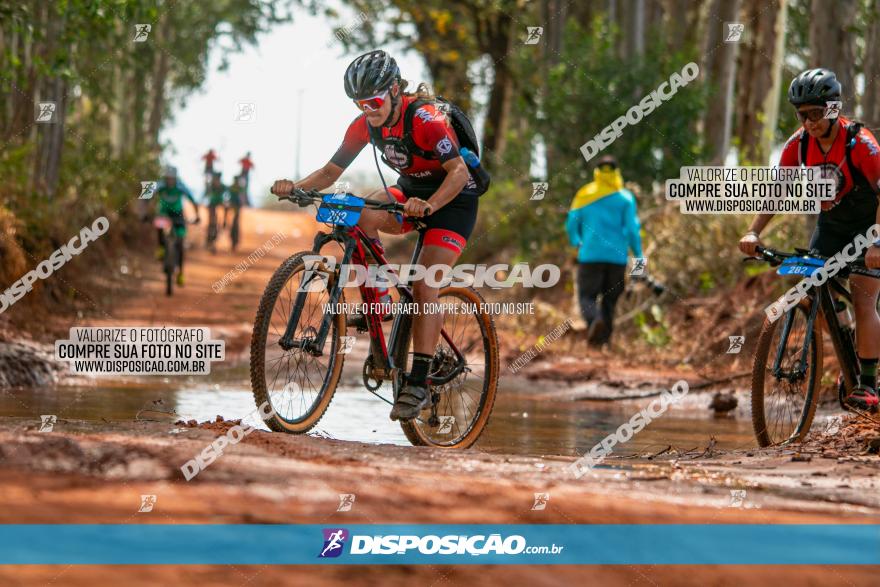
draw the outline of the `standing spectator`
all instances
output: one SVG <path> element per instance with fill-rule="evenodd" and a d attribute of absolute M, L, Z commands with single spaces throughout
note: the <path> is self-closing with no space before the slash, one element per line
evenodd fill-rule
<path fill-rule="evenodd" d="M 578 248 L 578 263 L 577 282 L 582 316 L 588 327 L 588 342 L 601 347 L 609 341 L 613 328 L 614 308 L 624 289 L 628 250 L 636 257 L 642 257 L 640 229 L 634 194 L 623 187 L 623 179 L 616 160 L 613 156 L 603 156 L 594 171 L 594 181 L 583 186 L 576 194 L 566 220 L 566 228 L 571 245 Z"/>

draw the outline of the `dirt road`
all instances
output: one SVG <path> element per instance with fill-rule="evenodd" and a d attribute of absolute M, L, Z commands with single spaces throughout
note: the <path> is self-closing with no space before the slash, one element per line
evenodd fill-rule
<path fill-rule="evenodd" d="M 877 455 L 824 456 L 820 449 L 807 455 L 794 450 L 712 452 L 696 455 L 662 454 L 651 460 L 614 460 L 580 480 L 572 479 L 565 468 L 572 458 L 515 456 L 474 450 L 459 452 L 339 441 L 325 438 L 254 432 L 188 483 L 179 468 L 232 425 L 223 421 L 190 426 L 168 422 L 87 422 L 65 419 L 62 413 L 52 433 L 38 433 L 33 419 L 7 418 L 0 420 L 0 520 L 4 523 L 307 523 L 335 525 L 345 523 L 874 523 L 880 522 L 880 487 Z M 703 585 L 780 584 L 852 585 L 876 582 L 876 569 L 848 567 L 499 567 L 465 566 L 300 568 L 259 566 L 0 567 L 0 585 L 94 585 L 107 583 L 133 585 L 331 585 L 340 584 L 417 585 L 514 584 L 557 585 L 587 578 L 600 585 Z M 133 262 L 134 281 L 89 325 L 205 324 L 227 341 L 227 357 L 232 362 L 244 360 L 257 299 L 274 268 L 291 253 L 308 247 L 316 226 L 309 215 L 247 210 L 244 217 L 244 241 L 238 254 L 228 253 L 225 240 L 215 256 L 200 247 L 189 252 L 185 287 L 166 299 L 157 263 L 142 258 Z M 336 512 L 340 493 L 356 494 L 356 504 L 350 512 Z M 149 513 L 138 513 L 142 495 L 157 495 L 156 507 Z M 532 510 L 535 492 L 551 494 L 545 510 Z M 248 266 L 220 287 L 215 286 L 240 262 Z M 530 386 L 562 387 L 565 382 L 531 382 Z"/>

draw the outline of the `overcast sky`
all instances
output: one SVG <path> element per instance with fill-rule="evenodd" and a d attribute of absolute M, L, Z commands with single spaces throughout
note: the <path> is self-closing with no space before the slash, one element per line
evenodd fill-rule
<path fill-rule="evenodd" d="M 273 180 L 283 178 L 295 179 L 298 109 L 302 106 L 300 167 L 303 175 L 323 165 L 336 150 L 347 126 L 358 113 L 343 91 L 343 73 L 355 55 L 345 55 L 327 20 L 297 11 L 294 23 L 275 27 L 259 39 L 258 45 L 229 56 L 229 69 L 218 71 L 219 51 L 211 56 L 210 72 L 203 90 L 186 98 L 184 105 L 175 110 L 173 119 L 163 131 L 163 138 L 171 147 L 166 153 L 167 163 L 176 165 L 183 180 L 201 196 L 203 162 L 199 158 L 212 146 L 218 153 L 224 182 L 228 183 L 239 170 L 238 160 L 250 149 L 255 166 L 251 173 L 251 195 L 260 198 L 266 194 Z M 396 58 L 405 78 L 415 82 L 429 79 L 421 59 L 415 54 L 397 54 Z M 371 150 L 365 148 L 346 172 L 376 172 Z M 252 122 L 235 121 L 240 103 L 253 103 L 255 112 Z M 357 26 L 359 20 L 350 12 L 351 26 Z M 395 176 L 383 166 L 387 180 Z"/>

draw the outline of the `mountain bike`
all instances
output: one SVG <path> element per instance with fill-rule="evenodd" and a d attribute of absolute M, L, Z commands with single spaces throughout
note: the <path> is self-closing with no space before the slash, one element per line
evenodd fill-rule
<path fill-rule="evenodd" d="M 292 255 L 278 268 L 266 288 L 259 305 L 251 344 L 250 369 L 253 394 L 258 407 L 268 402 L 274 412 L 266 421 L 271 430 L 290 433 L 305 433 L 312 429 L 325 413 L 337 388 L 350 341 L 343 340 L 346 330 L 344 295 L 344 280 L 350 266 L 368 266 L 367 255 L 379 266 L 388 265 L 383 252 L 357 225 L 362 209 L 369 208 L 400 215 L 404 211 L 402 203 L 368 200 L 347 193 L 327 194 L 297 189 L 285 198 L 303 207 L 318 204 L 318 220 L 332 227 L 330 232 L 318 231 L 312 249 Z M 486 426 L 495 401 L 499 368 L 499 348 L 492 316 L 484 310 L 483 298 L 471 287 L 446 286 L 439 291 L 440 306 L 447 309 L 427 379 L 430 392 L 429 406 L 415 419 L 399 423 L 411 444 L 448 448 L 467 448 L 475 443 Z M 404 385 L 410 362 L 413 314 L 404 310 L 393 313 L 387 344 L 382 326 L 385 315 L 379 305 L 379 289 L 364 283 L 359 285 L 370 341 L 370 350 L 361 371 L 364 388 L 391 405 Z M 413 307 L 413 294 L 404 279 L 392 285 L 400 295 L 399 308 Z M 412 265 L 419 259 L 426 227 L 419 219 L 411 219 L 419 234 L 412 256 Z M 319 253 L 328 245 L 343 249 L 339 265 Z M 391 382 L 393 398 L 389 400 L 378 393 L 384 382 Z"/>
<path fill-rule="evenodd" d="M 212 254 L 216 254 L 217 250 L 216 242 L 219 234 L 218 223 L 217 205 L 208 204 L 208 225 L 206 235 L 206 246 Z"/>
<path fill-rule="evenodd" d="M 809 430 L 819 403 L 823 364 L 822 324 L 828 332 L 841 372 L 838 378 L 838 402 L 844 409 L 862 413 L 844 404 L 844 399 L 859 381 L 859 364 L 856 352 L 853 322 L 852 298 L 844 280 L 851 274 L 880 278 L 880 271 L 869 269 L 856 260 L 821 285 L 810 287 L 807 296 L 783 313 L 777 305 L 776 320 L 766 317 L 759 335 L 753 362 L 751 398 L 753 428 L 759 445 L 763 447 L 802 441 Z M 798 249 L 792 254 L 758 246 L 756 258 L 777 267 L 777 274 L 809 277 L 824 265 L 826 258 Z"/>
<path fill-rule="evenodd" d="M 166 279 L 166 295 L 171 296 L 173 292 L 173 283 L 174 277 L 177 271 L 182 265 L 184 245 L 183 238 L 178 236 L 174 221 L 169 216 L 156 216 L 153 221 L 153 226 L 162 232 L 162 236 L 161 240 L 163 248 L 162 257 L 163 269 Z"/>
<path fill-rule="evenodd" d="M 230 227 L 230 232 L 231 250 L 235 253 L 240 240 L 241 206 L 232 206 L 232 217 Z M 226 219 L 224 214 L 224 225 Z"/>

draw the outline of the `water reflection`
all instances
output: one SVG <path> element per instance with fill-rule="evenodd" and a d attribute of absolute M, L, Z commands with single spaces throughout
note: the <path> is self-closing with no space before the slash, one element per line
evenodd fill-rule
<path fill-rule="evenodd" d="M 213 420 L 218 414 L 227 419 L 243 418 L 256 409 L 250 389 L 242 386 L 243 372 L 228 372 L 212 377 L 212 381 L 182 378 L 153 379 L 124 385 L 95 383 L 89 386 L 74 386 L 6 391 L 0 395 L 0 414 L 38 419 L 41 414 L 56 414 L 60 420 L 68 419 L 125 421 L 139 417 L 167 421 L 182 419 Z M 515 391 L 500 389 L 490 423 L 477 446 L 483 451 L 528 455 L 575 455 L 584 453 L 647 404 L 650 400 L 613 402 L 591 401 L 553 401 L 530 399 Z M 714 419 L 706 408 L 672 409 L 616 450 L 615 454 L 658 452 L 670 445 L 681 450 L 706 447 L 710 436 L 715 436 L 719 448 L 751 447 L 755 445 L 748 417 Z M 374 443 L 409 444 L 399 426 L 387 418 L 390 406 L 361 388 L 341 387 L 315 433 L 339 439 Z M 379 392 L 389 398 L 390 389 Z"/>

